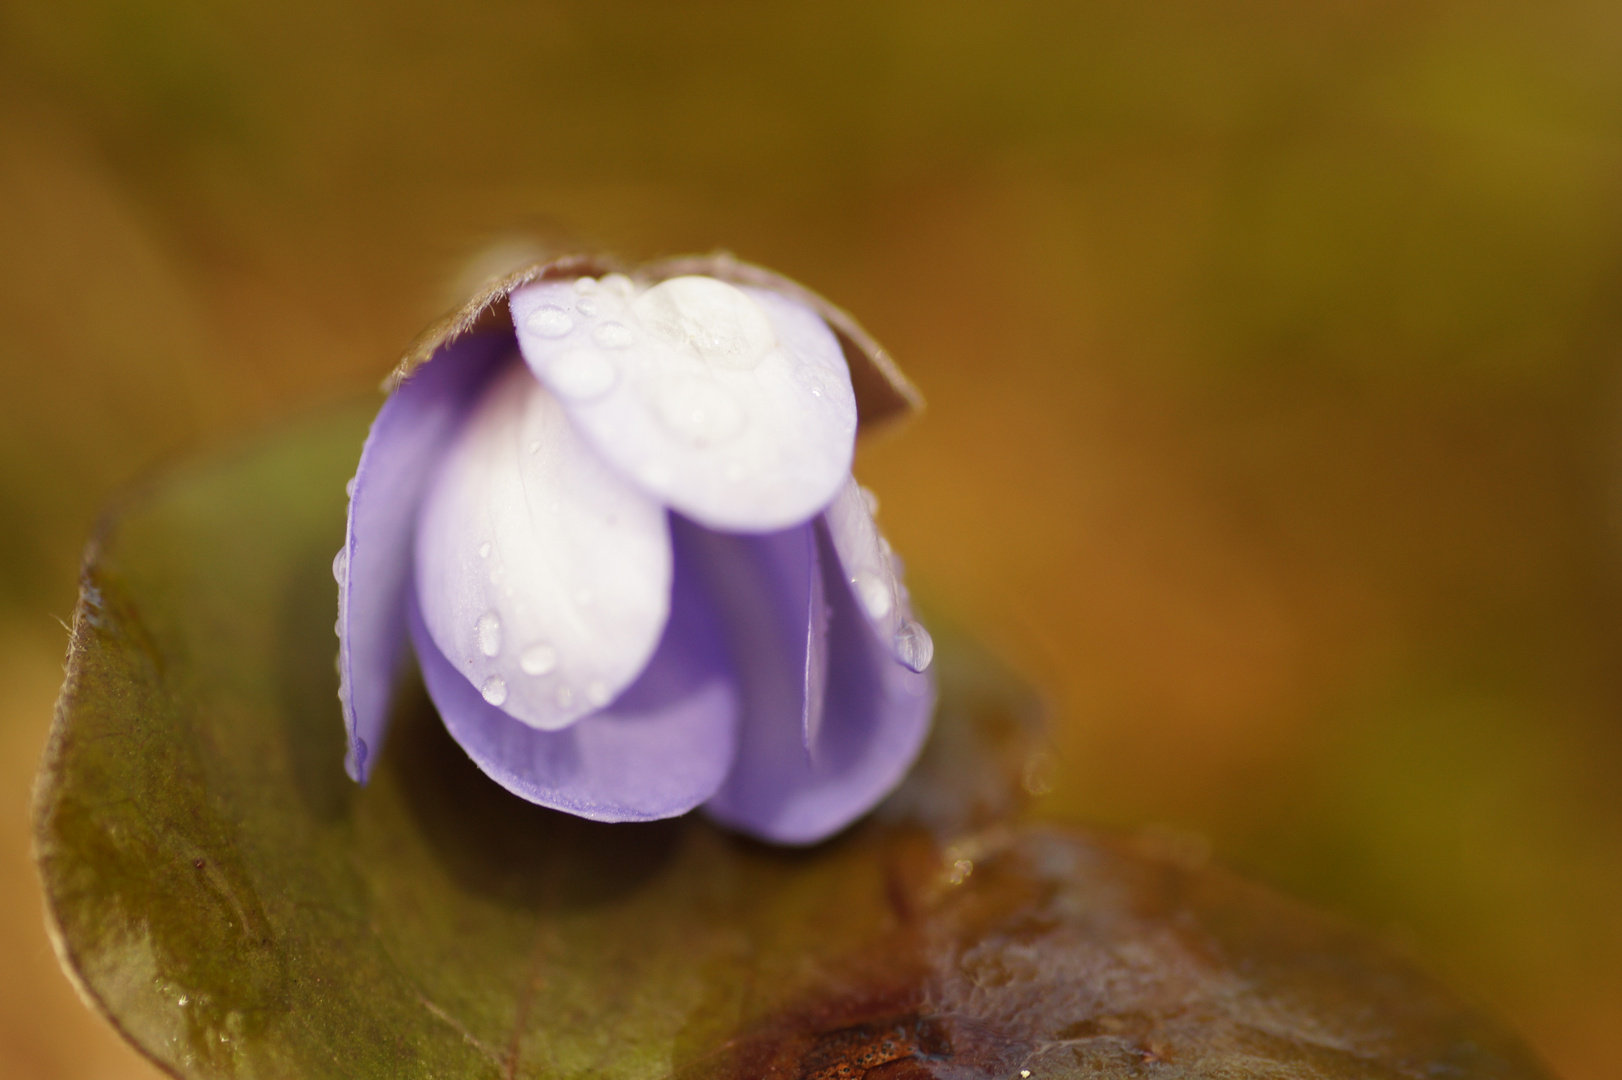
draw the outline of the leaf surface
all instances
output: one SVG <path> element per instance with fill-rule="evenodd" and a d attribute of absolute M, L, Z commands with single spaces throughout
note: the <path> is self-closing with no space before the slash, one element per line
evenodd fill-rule
<path fill-rule="evenodd" d="M 192 1078 L 525 1077 L 781 1077 L 787 1080 L 1176 1076 L 1533 1078 L 1543 1075 L 1511 1036 L 1357 935 L 1165 844 L 1020 823 L 1022 788 L 1036 784 L 1044 756 L 1034 697 L 979 650 L 941 634 L 942 710 L 924 760 L 870 821 L 811 851 L 778 850 L 730 836 L 695 816 L 649 825 L 599 825 L 529 806 L 487 781 L 447 736 L 417 683 L 406 687 L 374 780 L 363 790 L 346 779 L 334 668 L 332 556 L 343 537 L 343 490 L 370 416 L 357 410 L 320 418 L 243 454 L 177 474 L 132 501 L 92 546 L 37 808 L 37 848 L 60 951 L 88 997 L 142 1050 L 177 1076 Z"/>

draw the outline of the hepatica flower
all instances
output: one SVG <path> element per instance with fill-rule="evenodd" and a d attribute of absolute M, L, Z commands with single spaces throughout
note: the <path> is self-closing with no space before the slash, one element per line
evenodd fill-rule
<path fill-rule="evenodd" d="M 339 584 L 340 688 L 353 778 L 364 782 L 378 754 L 407 640 L 448 732 L 492 780 L 529 801 L 599 821 L 635 821 L 675 816 L 700 806 L 719 823 L 778 843 L 814 843 L 858 819 L 898 782 L 920 749 L 932 711 L 931 638 L 912 616 L 897 561 L 873 522 L 874 499 L 850 477 L 858 421 L 906 407 L 911 390 L 882 353 L 844 314 L 784 278 L 722 257 L 654 265 L 629 276 L 574 259 L 534 267 L 491 288 L 416 351 L 372 425 L 352 487 L 346 542 L 334 565 Z"/>

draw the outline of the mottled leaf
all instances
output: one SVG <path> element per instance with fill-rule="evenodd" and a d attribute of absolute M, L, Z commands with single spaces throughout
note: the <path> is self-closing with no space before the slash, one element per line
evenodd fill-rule
<path fill-rule="evenodd" d="M 1092 1076 L 1529 1078 L 1543 1075 L 1510 1036 L 1356 935 L 1166 845 L 1017 823 L 1022 788 L 1040 787 L 1044 759 L 1033 698 L 981 652 L 941 634 L 942 707 L 936 733 L 914 776 L 866 823 L 813 851 L 773 849 L 723 833 L 697 817 L 647 825 L 597 825 L 523 804 L 483 777 L 443 731 L 418 685 L 408 687 L 369 788 L 346 779 L 333 659 L 331 558 L 343 534 L 343 482 L 355 463 L 367 416 L 348 412 L 311 424 L 251 453 L 175 476 L 131 503 L 92 547 L 74 628 L 68 675 L 38 797 L 38 851 L 60 949 L 90 1000 L 155 1061 L 182 1077 L 781 1077 L 787 1080 Z"/>

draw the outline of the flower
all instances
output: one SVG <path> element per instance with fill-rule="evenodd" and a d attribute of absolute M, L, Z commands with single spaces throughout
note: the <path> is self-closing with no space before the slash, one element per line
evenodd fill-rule
<path fill-rule="evenodd" d="M 790 281 L 723 256 L 658 263 L 627 274 L 582 257 L 537 264 L 494 284 L 425 339 L 402 365 L 368 436 L 351 489 L 346 542 L 337 557 L 340 697 L 349 739 L 349 775 L 364 783 L 384 736 L 393 690 L 410 641 L 425 686 L 450 734 L 492 780 L 531 802 L 601 821 L 655 820 L 701 807 L 723 825 L 778 843 L 814 843 L 861 817 L 901 779 L 922 745 L 933 706 L 930 636 L 912 616 L 897 560 L 873 523 L 874 499 L 849 475 L 857 427 L 916 405 L 916 395 L 883 353 L 844 313 Z"/>

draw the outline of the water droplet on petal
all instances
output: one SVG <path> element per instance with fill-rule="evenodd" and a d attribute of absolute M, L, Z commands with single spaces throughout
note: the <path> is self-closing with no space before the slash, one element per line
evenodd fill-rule
<path fill-rule="evenodd" d="M 593 333 L 593 339 L 596 344 L 604 348 L 621 349 L 630 347 L 635 341 L 635 333 L 626 325 L 617 321 L 608 321 L 598 326 Z"/>
<path fill-rule="evenodd" d="M 476 630 L 479 649 L 485 657 L 494 657 L 500 652 L 502 630 L 499 616 L 492 610 L 480 616 L 476 624 Z"/>
<path fill-rule="evenodd" d="M 542 337 L 556 339 L 567 335 L 573 328 L 573 320 L 563 309 L 554 305 L 544 305 L 530 313 L 525 322 L 527 329 Z"/>
<path fill-rule="evenodd" d="M 918 621 L 907 619 L 896 631 L 894 642 L 895 649 L 898 659 L 911 670 L 920 673 L 927 669 L 932 660 L 934 647 L 932 639 L 927 630 Z"/>
<path fill-rule="evenodd" d="M 556 651 L 548 644 L 537 644 L 525 650 L 520 657 L 520 666 L 524 673 L 533 676 L 543 675 L 555 669 L 557 660 Z"/>
<path fill-rule="evenodd" d="M 706 447 L 724 443 L 737 436 L 744 427 L 745 412 L 735 399 L 721 387 L 708 382 L 690 379 L 671 384 L 658 398 L 659 417 L 671 431 L 696 447 Z"/>
<path fill-rule="evenodd" d="M 610 693 L 606 684 L 600 680 L 589 683 L 586 692 L 587 700 L 594 706 L 600 707 L 606 704 L 610 699 Z"/>
<path fill-rule="evenodd" d="M 618 272 L 605 275 L 599 283 L 602 288 L 625 298 L 629 298 L 635 289 L 630 278 Z"/>
<path fill-rule="evenodd" d="M 602 353 L 586 350 L 574 350 L 565 353 L 553 360 L 546 370 L 547 383 L 559 396 L 576 401 L 589 400 L 600 396 L 612 388 L 617 378 L 617 372 L 613 364 Z"/>
<path fill-rule="evenodd" d="M 890 583 L 876 573 L 863 572 L 856 575 L 852 582 L 855 591 L 865 610 L 871 619 L 878 620 L 887 616 L 893 608 L 893 597 Z"/>
<path fill-rule="evenodd" d="M 757 366 L 777 344 L 769 317 L 746 293 L 724 282 L 701 276 L 686 276 L 669 279 L 643 293 L 632 305 L 633 313 L 647 331 L 670 344 L 690 350 L 713 367 L 734 370 L 750 370 Z"/>
<path fill-rule="evenodd" d="M 562 686 L 557 689 L 555 696 L 555 701 L 560 708 L 569 708 L 573 705 L 574 697 L 574 692 L 572 688 L 568 686 Z"/>
<path fill-rule="evenodd" d="M 498 675 L 492 676 L 485 680 L 480 689 L 481 694 L 485 701 L 491 705 L 499 707 L 507 700 L 507 687 L 505 681 Z"/>
<path fill-rule="evenodd" d="M 349 556 L 347 544 L 334 557 L 332 568 L 333 575 L 337 583 L 341 586 L 346 585 L 347 579 Z"/>
<path fill-rule="evenodd" d="M 589 318 L 597 314 L 598 308 L 597 302 L 589 296 L 583 296 L 577 300 L 575 307 L 580 314 Z"/>
<path fill-rule="evenodd" d="M 859 491 L 866 507 L 869 515 L 876 517 L 879 510 L 879 500 L 875 493 L 866 487 L 859 487 Z"/>
<path fill-rule="evenodd" d="M 346 481 L 345 488 L 346 496 L 352 499 L 355 491 L 356 477 L 352 477 Z"/>
<path fill-rule="evenodd" d="M 541 448 L 541 444 L 540 440 L 533 440 L 528 443 L 527 449 L 530 454 L 537 454 Z"/>
<path fill-rule="evenodd" d="M 480 558 L 488 558 L 492 549 L 492 544 L 488 541 L 484 541 L 478 549 L 478 554 Z"/>
<path fill-rule="evenodd" d="M 579 278 L 574 281 L 574 287 L 577 292 L 582 295 L 586 295 L 595 292 L 598 286 L 597 280 L 591 277 L 588 276 Z"/>

